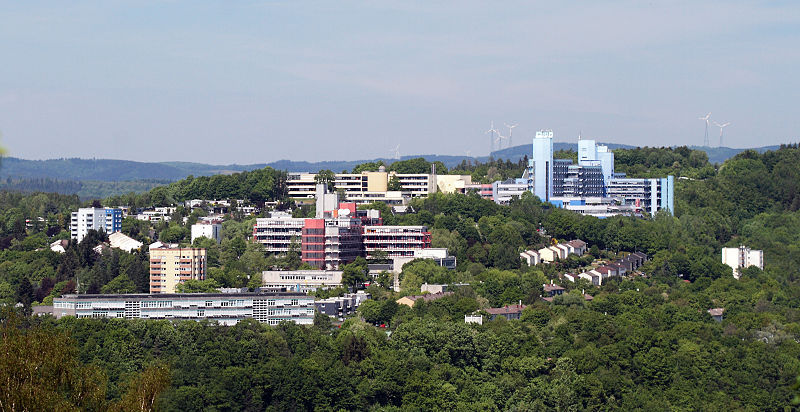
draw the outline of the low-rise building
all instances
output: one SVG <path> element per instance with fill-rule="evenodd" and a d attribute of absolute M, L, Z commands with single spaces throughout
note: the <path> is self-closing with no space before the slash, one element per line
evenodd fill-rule
<path fill-rule="evenodd" d="M 528 266 L 533 266 L 541 262 L 540 256 L 537 251 L 532 250 L 528 250 L 520 253 L 521 259 L 525 260 Z"/>
<path fill-rule="evenodd" d="M 69 294 L 53 300 L 53 315 L 57 318 L 72 316 L 80 318 L 166 319 L 173 320 L 213 320 L 225 325 L 233 325 L 244 319 L 250 318 L 273 325 L 286 321 L 302 324 L 313 324 L 315 307 L 313 296 L 297 293 L 275 292 L 263 292 L 259 293 L 200 293 L 178 294 L 121 294 L 105 295 Z"/>
<path fill-rule="evenodd" d="M 519 178 L 515 179 L 508 179 L 504 181 L 496 181 L 492 183 L 492 198 L 495 203 L 503 205 L 508 205 L 513 198 L 520 198 L 522 194 L 528 191 L 528 179 Z"/>
<path fill-rule="evenodd" d="M 723 317 L 725 309 L 723 308 L 712 308 L 707 311 L 715 321 L 720 322 L 723 320 Z"/>
<path fill-rule="evenodd" d="M 563 294 L 565 290 L 564 288 L 551 282 L 550 284 L 543 284 L 543 293 L 542 299 L 551 302 L 554 297 Z"/>
<path fill-rule="evenodd" d="M 127 236 L 120 232 L 116 232 L 109 235 L 109 241 L 110 247 L 120 249 L 130 253 L 135 250 L 139 250 L 143 245 L 143 243 L 136 240 Z"/>
<path fill-rule="evenodd" d="M 191 226 L 191 242 L 193 243 L 197 238 L 202 237 L 208 238 L 214 240 L 218 245 L 221 241 L 222 231 L 222 227 L 221 223 L 215 222 L 211 222 L 205 223 L 197 223 Z"/>
<path fill-rule="evenodd" d="M 508 305 L 498 308 L 490 308 L 485 310 L 489 316 L 489 320 L 495 320 L 497 317 L 502 316 L 509 320 L 516 320 L 520 319 L 523 309 L 527 306 L 520 304 L 516 305 Z"/>
<path fill-rule="evenodd" d="M 453 294 L 453 292 L 442 292 L 440 293 L 417 295 L 406 296 L 401 298 L 396 301 L 397 303 L 413 307 L 416 301 L 421 299 L 426 302 L 430 302 Z"/>
<path fill-rule="evenodd" d="M 262 272 L 262 285 L 266 288 L 285 288 L 286 290 L 305 293 L 314 292 L 319 289 L 326 289 L 338 287 L 342 285 L 342 271 L 334 270 L 269 270 Z"/>
<path fill-rule="evenodd" d="M 370 299 L 370 295 L 361 290 L 356 293 L 350 293 L 340 297 L 334 297 L 318 300 L 315 301 L 315 307 L 320 313 L 342 320 L 346 317 L 355 313 L 357 309 L 363 301 Z"/>

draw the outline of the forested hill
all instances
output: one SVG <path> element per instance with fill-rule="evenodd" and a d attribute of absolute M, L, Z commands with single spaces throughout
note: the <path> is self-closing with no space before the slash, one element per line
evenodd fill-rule
<path fill-rule="evenodd" d="M 17 404 L 20 410 L 140 410 L 142 394 L 166 411 L 237 410 L 726 410 L 781 411 L 798 407 L 800 368 L 800 149 L 795 144 L 764 153 L 744 151 L 718 167 L 707 162 L 707 154 L 685 148 L 618 150 L 618 166 L 632 174 L 675 174 L 676 216 L 664 213 L 644 218 L 618 216 L 600 219 L 552 207 L 528 193 L 504 206 L 475 195 L 437 193 L 411 200 L 411 213 L 394 216 L 382 202 L 360 207 L 380 210 L 386 225 L 426 225 L 431 231 L 432 247 L 446 248 L 459 262 L 453 271 L 423 259 L 405 265 L 399 275 L 401 292 L 393 292 L 388 273 L 362 286 L 367 277 L 366 264 L 345 265 L 349 287 L 363 288 L 373 296 L 339 327 L 321 313 L 311 326 L 262 324 L 250 319 L 231 327 L 192 321 L 24 317 L 0 310 L 0 352 L 13 354 L 0 357 L 0 405 Z M 76 196 L 0 192 L 0 305 L 25 313 L 63 293 L 125 293 L 149 291 L 149 260 L 146 251 L 95 250 L 105 235 L 94 232 L 79 243 L 67 242 L 64 254 L 50 251 L 48 243 L 69 237 L 70 212 L 81 204 Z M 270 267 L 294 269 L 302 266 L 300 250 L 291 250 L 284 256 L 266 256 L 260 244 L 247 242 L 257 218 L 235 214 L 224 217 L 221 243 L 198 238 L 193 245 L 207 249 L 207 279 L 181 285 L 193 292 L 260 285 L 259 273 Z M 281 182 L 286 173 L 266 167 L 257 171 L 186 179 L 126 198 L 106 199 L 102 204 L 159 205 L 197 197 L 260 200 L 286 200 Z M 159 240 L 189 245 L 191 224 L 208 211 L 178 207 L 170 221 L 147 222 L 128 217 L 122 222 L 122 232 L 147 244 Z M 597 287 L 582 279 L 570 282 L 563 273 L 580 273 L 637 251 L 650 257 L 634 276 L 607 278 Z M 519 252 L 579 237 L 591 246 L 585 255 L 532 266 L 522 263 Z M 737 281 L 720 259 L 720 247 L 744 245 L 764 251 L 764 270 L 748 267 Z M 396 303 L 401 296 L 421 294 L 421 284 L 459 284 L 452 295 L 407 306 Z M 464 324 L 465 315 L 522 302 L 521 319 L 485 318 L 482 325 Z M 520 164 L 496 160 L 491 166 L 463 164 L 465 171 L 504 173 Z M 543 300 L 543 284 L 554 282 L 566 290 L 548 302 Z M 345 293 L 344 286 L 317 294 L 319 299 Z M 708 309 L 724 308 L 723 320 L 711 319 Z M 311 209 L 294 208 L 297 217 L 313 216 Z M 401 166 L 426 168 L 424 161 L 411 161 Z"/>

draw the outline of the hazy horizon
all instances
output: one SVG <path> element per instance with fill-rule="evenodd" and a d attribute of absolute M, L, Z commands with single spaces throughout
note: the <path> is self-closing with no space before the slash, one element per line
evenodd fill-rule
<path fill-rule="evenodd" d="M 640 146 L 703 146 L 704 125 L 698 118 L 712 111 L 711 121 L 733 123 L 725 129 L 723 147 L 746 148 L 797 142 L 800 119 L 793 104 L 800 96 L 800 5 L 793 2 L 676 2 L 667 6 L 630 1 L 595 3 L 510 2 L 499 4 L 467 1 L 450 4 L 420 2 L 254 3 L 145 1 L 129 4 L 78 2 L 67 4 L 34 1 L 8 4 L 0 12 L 1 52 L 5 62 L 0 67 L 0 145 L 7 149 L 6 155 L 25 159 L 94 158 L 158 162 L 181 161 L 221 165 L 265 163 L 286 159 L 302 161 L 351 160 L 391 157 L 398 142 L 400 154 L 488 155 L 490 120 L 506 135 L 505 123 L 517 123 L 513 145 L 527 144 L 537 129 L 554 129 L 557 142 L 576 142 L 578 134 L 599 141 Z M 717 147 L 720 130 L 712 123 L 709 128 L 710 147 Z"/>

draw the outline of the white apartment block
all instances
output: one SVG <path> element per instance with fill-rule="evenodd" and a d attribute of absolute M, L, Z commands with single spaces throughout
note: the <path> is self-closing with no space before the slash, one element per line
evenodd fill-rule
<path fill-rule="evenodd" d="M 274 292 L 264 293 L 219 293 L 165 294 L 161 295 L 143 294 L 87 295 L 68 294 L 53 300 L 53 315 L 57 318 L 72 316 L 80 318 L 166 319 L 173 320 L 214 320 L 224 325 L 234 325 L 244 319 L 251 318 L 274 326 L 284 321 L 307 325 L 313 324 L 315 309 L 313 296 L 297 293 Z"/>
<path fill-rule="evenodd" d="M 201 237 L 205 237 L 216 241 L 218 245 L 221 241 L 222 224 L 217 223 L 197 223 L 191 226 L 191 242 L 194 243 L 195 239 Z"/>
<path fill-rule="evenodd" d="M 86 236 L 89 230 L 101 231 L 110 234 L 121 230 L 122 214 L 122 209 L 104 208 L 79 208 L 77 212 L 72 212 L 70 225 L 71 233 L 71 238 L 79 242 Z"/>
<path fill-rule="evenodd" d="M 379 250 L 386 251 L 389 257 L 414 256 L 416 250 L 429 248 L 431 244 L 431 235 L 428 231 L 426 226 L 364 226 L 363 241 L 365 249 L 368 254 L 374 251 Z"/>
<path fill-rule="evenodd" d="M 751 266 L 755 266 L 763 270 L 764 266 L 763 261 L 763 250 L 753 250 L 743 245 L 737 248 L 722 248 L 722 262 L 732 268 L 734 277 L 739 280 L 740 274 L 739 269 Z"/>
<path fill-rule="evenodd" d="M 289 250 L 293 240 L 297 243 L 298 252 L 300 251 L 302 230 L 305 223 L 305 218 L 293 218 L 290 213 L 282 212 L 271 212 L 270 218 L 257 218 L 253 231 L 253 238 L 255 242 L 263 244 L 267 252 L 273 254 L 286 254 Z"/>

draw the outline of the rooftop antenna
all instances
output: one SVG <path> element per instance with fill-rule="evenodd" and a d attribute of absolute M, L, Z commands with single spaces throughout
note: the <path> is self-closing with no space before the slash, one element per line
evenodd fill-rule
<path fill-rule="evenodd" d="M 490 150 L 489 154 L 491 157 L 491 153 L 495 150 L 494 147 L 495 139 L 494 134 L 499 132 L 494 128 L 493 121 L 491 121 L 490 129 L 485 132 L 486 133 L 490 134 Z"/>
<path fill-rule="evenodd" d="M 723 124 L 720 124 L 715 121 L 713 123 L 720 128 L 720 134 L 719 143 L 719 147 L 722 147 L 723 137 L 723 128 L 731 124 L 730 122 L 727 122 Z"/>
<path fill-rule="evenodd" d="M 699 117 L 699 120 L 703 120 L 705 122 L 705 126 L 704 145 L 705 147 L 709 147 L 710 143 L 709 142 L 708 133 L 709 119 L 711 115 L 710 111 L 708 114 L 702 117 Z"/>
<path fill-rule="evenodd" d="M 515 123 L 516 124 L 510 125 L 506 123 L 505 126 L 509 129 L 508 142 L 507 141 L 508 145 L 507 147 L 511 147 L 512 145 L 513 137 L 512 139 L 513 133 L 513 128 L 517 127 L 519 125 Z"/>

